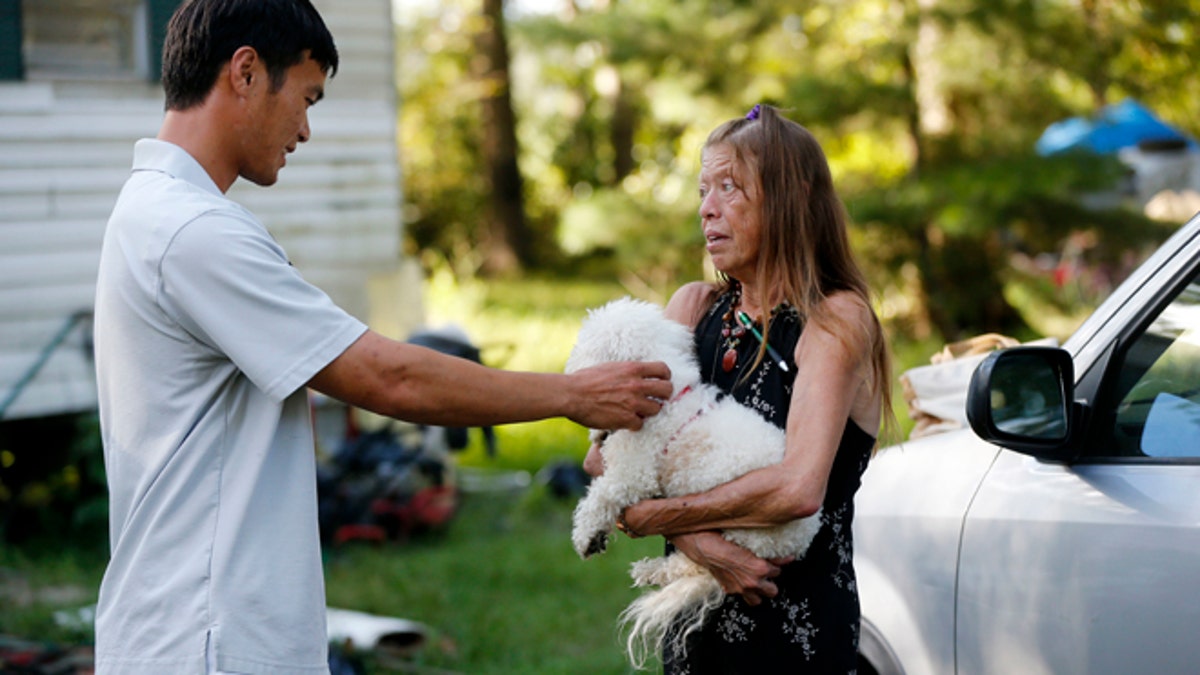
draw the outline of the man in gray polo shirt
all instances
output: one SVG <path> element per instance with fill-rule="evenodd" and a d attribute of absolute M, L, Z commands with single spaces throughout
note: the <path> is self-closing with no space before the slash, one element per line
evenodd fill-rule
<path fill-rule="evenodd" d="M 383 338 L 334 305 L 325 294 L 302 279 L 258 218 L 223 195 L 239 176 L 264 186 L 273 184 L 289 153 L 310 137 L 306 110 L 322 97 L 326 78 L 337 69 L 337 50 L 322 20 L 307 0 L 186 0 L 172 18 L 163 55 L 167 113 L 157 137 L 136 143 L 132 174 L 121 192 L 105 233 L 97 288 L 95 338 L 102 432 L 111 498 L 111 560 L 101 586 L 96 625 L 96 660 L 98 673 L 197 674 L 228 672 L 284 675 L 327 672 L 324 593 L 317 524 L 314 454 L 306 387 L 385 415 L 436 425 L 471 426 L 564 416 L 594 428 L 636 428 L 672 394 L 665 365 L 625 363 L 571 375 L 504 372 Z"/>

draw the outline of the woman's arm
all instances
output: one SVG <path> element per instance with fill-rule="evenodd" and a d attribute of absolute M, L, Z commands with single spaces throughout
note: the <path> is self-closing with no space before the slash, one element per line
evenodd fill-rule
<path fill-rule="evenodd" d="M 643 501 L 625 509 L 625 524 L 639 535 L 661 534 L 669 537 L 686 533 L 740 527 L 761 527 L 779 524 L 816 513 L 823 502 L 828 479 L 847 418 L 863 420 L 862 426 L 879 425 L 878 394 L 870 390 L 870 334 L 874 326 L 868 306 L 851 293 L 839 293 L 827 299 L 825 310 L 840 317 L 836 325 L 852 327 L 845 336 L 832 333 L 827 321 L 809 321 L 795 349 L 797 372 L 787 423 L 787 447 L 781 464 L 749 473 L 704 493 L 681 497 Z"/>

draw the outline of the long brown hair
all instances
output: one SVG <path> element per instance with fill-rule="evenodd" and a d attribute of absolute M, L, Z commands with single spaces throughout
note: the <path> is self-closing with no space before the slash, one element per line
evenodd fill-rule
<path fill-rule="evenodd" d="M 726 122 L 715 129 L 706 140 L 704 149 L 719 145 L 730 147 L 743 173 L 758 183 L 761 235 L 755 283 L 761 294 L 760 305 L 767 309 L 785 301 L 795 307 L 803 324 L 814 322 L 828 327 L 830 332 L 849 344 L 851 331 L 867 331 L 863 343 L 871 346 L 871 386 L 880 394 L 885 429 L 895 424 L 891 409 L 891 359 L 881 323 L 872 309 L 870 326 L 859 326 L 827 310 L 824 300 L 838 291 L 848 291 L 859 297 L 866 307 L 872 308 L 870 290 L 864 273 L 856 262 L 849 241 L 846 210 L 834 188 L 827 158 L 814 136 L 801 125 L 780 115 L 776 107 L 759 105 L 756 114 Z M 770 313 L 764 313 L 764 335 L 769 331 Z"/>

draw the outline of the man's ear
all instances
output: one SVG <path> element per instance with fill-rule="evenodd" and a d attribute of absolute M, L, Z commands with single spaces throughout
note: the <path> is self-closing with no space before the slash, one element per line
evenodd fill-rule
<path fill-rule="evenodd" d="M 240 95 L 245 95 L 254 84 L 256 78 L 262 77 L 260 60 L 254 47 L 244 46 L 236 50 L 229 63 L 229 70 L 230 86 Z"/>

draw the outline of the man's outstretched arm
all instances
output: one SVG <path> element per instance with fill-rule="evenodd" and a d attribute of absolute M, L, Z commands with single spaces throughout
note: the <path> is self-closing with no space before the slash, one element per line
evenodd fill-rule
<path fill-rule="evenodd" d="M 445 426 L 480 426 L 530 421 L 554 417 L 566 417 L 582 425 L 596 429 L 640 428 L 644 418 L 657 413 L 673 391 L 666 364 L 632 362 L 605 364 L 570 374 L 519 372 L 492 368 L 415 345 L 392 340 L 369 330 L 308 382 L 309 387 L 352 405 L 383 415 L 412 422 Z"/>

